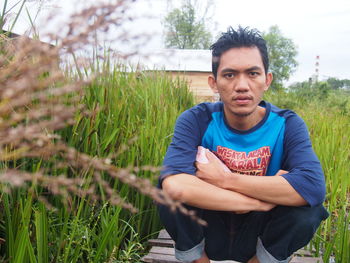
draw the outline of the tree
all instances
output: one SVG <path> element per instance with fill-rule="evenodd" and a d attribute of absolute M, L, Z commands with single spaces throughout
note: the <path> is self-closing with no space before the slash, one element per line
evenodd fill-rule
<path fill-rule="evenodd" d="M 293 92 L 297 94 L 301 97 L 305 99 L 313 99 L 317 98 L 319 100 L 323 100 L 327 99 L 330 93 L 332 88 L 328 81 L 322 81 L 314 82 L 313 83 L 311 79 L 308 81 L 298 82 L 291 84 L 288 88 L 290 92 Z"/>
<path fill-rule="evenodd" d="M 313 89 L 314 90 L 318 87 L 320 87 L 319 83 L 326 83 L 329 90 L 350 90 L 350 80 L 348 79 L 340 79 L 333 77 L 327 77 L 329 78 L 325 80 L 320 82 L 313 83 L 311 79 L 309 81 L 297 82 L 292 84 L 287 88 L 291 91 L 295 92 L 299 92 L 302 90 L 309 90 Z M 321 85 L 323 89 L 324 87 L 326 87 Z"/>
<path fill-rule="evenodd" d="M 334 77 L 330 77 L 325 81 L 330 85 L 331 89 L 335 90 L 342 89 L 349 89 L 350 87 L 350 80 L 346 79 L 339 79 Z"/>
<path fill-rule="evenodd" d="M 189 0 L 183 2 L 182 7 L 173 9 L 164 19 L 165 35 L 165 43 L 166 47 L 170 48 L 187 49 L 207 49 L 211 46 L 212 35 L 208 30 L 205 23 L 206 12 L 200 20 L 196 13 L 196 9 L 194 4 Z"/>
<path fill-rule="evenodd" d="M 283 81 L 288 80 L 290 76 L 295 70 L 298 64 L 296 60 L 297 50 L 296 46 L 291 39 L 284 37 L 281 32 L 277 25 L 273 25 L 275 26 L 270 27 L 268 32 L 262 34 L 267 43 L 268 50 L 270 62 L 270 69 L 274 76 L 273 82 L 271 86 L 272 89 L 283 89 Z"/>

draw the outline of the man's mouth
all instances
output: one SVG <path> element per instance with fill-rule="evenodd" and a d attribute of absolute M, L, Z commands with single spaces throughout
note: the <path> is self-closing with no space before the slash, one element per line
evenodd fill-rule
<path fill-rule="evenodd" d="M 237 104 L 242 105 L 248 104 L 252 99 L 252 97 L 248 96 L 236 96 L 236 98 L 235 96 L 233 100 L 237 103 Z"/>

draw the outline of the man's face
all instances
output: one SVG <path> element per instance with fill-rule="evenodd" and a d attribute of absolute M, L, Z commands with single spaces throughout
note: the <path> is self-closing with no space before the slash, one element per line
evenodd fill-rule
<path fill-rule="evenodd" d="M 218 92 L 224 104 L 226 118 L 243 117 L 248 116 L 256 112 L 257 107 L 264 93 L 268 88 L 272 80 L 272 74 L 270 73 L 266 74 L 264 68 L 260 53 L 257 47 L 243 47 L 241 48 L 233 48 L 228 50 L 221 55 L 216 80 L 213 75 L 209 77 L 209 84 L 214 92 Z"/>

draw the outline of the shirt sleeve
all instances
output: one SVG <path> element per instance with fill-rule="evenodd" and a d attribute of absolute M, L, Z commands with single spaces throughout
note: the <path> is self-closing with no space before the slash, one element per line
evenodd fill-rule
<path fill-rule="evenodd" d="M 312 147 L 307 127 L 303 120 L 300 117 L 293 113 L 293 115 L 289 116 L 286 121 L 284 144 L 284 152 L 283 156 L 282 169 L 289 171 L 287 174 L 282 175 L 293 187 L 308 203 L 311 206 L 316 206 L 324 201 L 326 189 L 324 175 L 319 161 Z"/>
<path fill-rule="evenodd" d="M 158 186 L 161 187 L 162 182 L 166 176 L 183 173 L 194 175 L 196 171 L 195 165 L 194 165 L 196 157 L 197 152 L 197 148 L 200 144 L 201 138 L 200 130 L 197 119 L 195 115 L 191 110 L 187 110 L 179 116 L 176 122 L 175 126 L 174 133 L 171 144 L 168 148 L 166 155 L 163 162 L 163 168 L 160 175 L 159 180 Z"/>

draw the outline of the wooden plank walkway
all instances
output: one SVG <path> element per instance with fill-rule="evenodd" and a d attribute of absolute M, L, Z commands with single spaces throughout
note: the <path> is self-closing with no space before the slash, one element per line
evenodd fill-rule
<path fill-rule="evenodd" d="M 176 259 L 174 255 L 174 241 L 170 237 L 168 233 L 164 229 L 160 231 L 157 239 L 151 239 L 147 242 L 152 247 L 148 254 L 142 258 L 142 261 L 148 263 L 182 263 Z M 305 250 L 298 250 L 293 257 L 290 263 L 324 263 L 321 257 L 316 258 L 312 256 L 310 252 Z M 235 261 L 225 260 L 227 261 L 211 261 L 211 263 L 240 263 Z"/>

